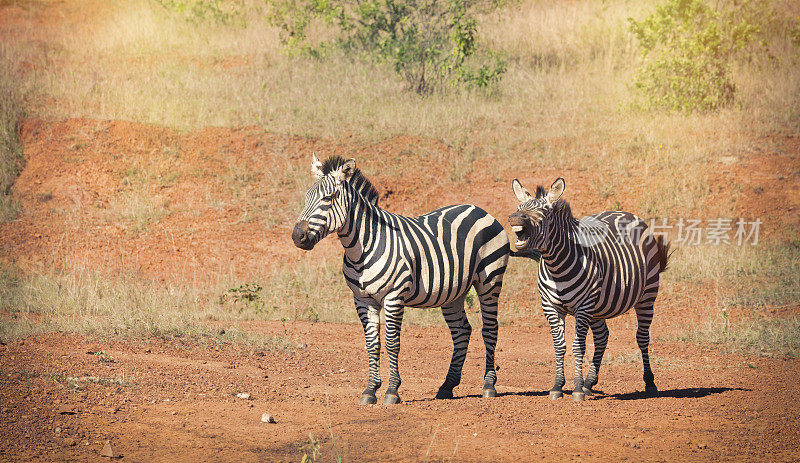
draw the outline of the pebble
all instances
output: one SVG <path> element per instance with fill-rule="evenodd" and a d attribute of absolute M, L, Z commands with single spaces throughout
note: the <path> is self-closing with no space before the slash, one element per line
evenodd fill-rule
<path fill-rule="evenodd" d="M 104 446 L 100 454 L 102 456 L 112 458 L 116 458 L 117 456 L 112 447 L 111 444 L 110 440 L 106 440 L 104 444 Z"/>
<path fill-rule="evenodd" d="M 276 423 L 276 422 L 275 418 L 271 415 L 267 413 L 263 413 L 265 414 L 262 414 L 261 421 L 267 423 Z"/>
<path fill-rule="evenodd" d="M 63 441 L 64 445 L 69 446 L 74 446 L 78 443 L 77 442 L 74 438 L 66 437 L 68 438 L 64 438 Z"/>
<path fill-rule="evenodd" d="M 244 399 L 250 399 L 251 395 L 248 393 L 237 393 L 236 396 L 237 398 Z"/>

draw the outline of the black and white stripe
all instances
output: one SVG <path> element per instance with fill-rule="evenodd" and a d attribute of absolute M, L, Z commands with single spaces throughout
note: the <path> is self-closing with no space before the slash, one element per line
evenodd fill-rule
<path fill-rule="evenodd" d="M 452 334 L 454 349 L 449 370 L 436 398 L 453 398 L 453 388 L 459 384 L 471 331 L 464 308 L 464 302 L 470 287 L 474 287 L 480 301 L 486 357 L 483 396 L 496 396 L 494 354 L 497 337 L 497 306 L 510 249 L 507 235 L 499 222 L 480 208 L 469 205 L 448 206 L 418 217 L 405 217 L 382 210 L 377 204 L 378 194 L 355 166 L 355 161 L 334 156 L 321 163 L 314 155 L 311 169 L 317 179 L 306 194 L 305 205 L 292 234 L 296 247 L 309 250 L 329 233 L 336 232 L 344 248 L 343 274 L 353 294 L 358 315 L 363 325 L 369 357 L 369 383 L 361 398 L 361 404 L 376 403 L 375 392 L 381 385 L 379 312 L 384 309 L 386 321 L 386 347 L 389 357 L 390 375 L 384 403 L 399 403 L 398 389 L 401 382 L 397 361 L 399 350 L 400 330 L 405 307 L 440 307 Z"/>
<path fill-rule="evenodd" d="M 636 312 L 638 324 L 636 339 L 642 354 L 646 392 L 657 393 L 649 360 L 649 329 L 653 316 L 653 305 L 659 289 L 659 274 L 667 268 L 669 245 L 651 234 L 643 220 L 627 212 L 604 212 L 579 219 L 574 218 L 568 204 L 561 197 L 564 190 L 564 180 L 560 177 L 547 192 L 539 186 L 534 197 L 515 179 L 512 185 L 519 204 L 518 211 L 509 218 L 516 237 L 516 247 L 521 250 L 534 249 L 541 251 L 538 285 L 544 313 L 550 325 L 556 356 L 556 376 L 551 398 L 561 397 L 564 383 L 564 356 L 566 349 L 564 334 L 564 319 L 567 314 L 574 314 L 576 326 L 573 350 L 575 357 L 575 373 L 573 399 L 580 400 L 597 384 L 599 371 L 609 334 L 605 320 L 622 314 L 633 308 Z M 581 374 L 587 332 L 591 328 L 594 338 L 595 352 L 585 383 Z"/>

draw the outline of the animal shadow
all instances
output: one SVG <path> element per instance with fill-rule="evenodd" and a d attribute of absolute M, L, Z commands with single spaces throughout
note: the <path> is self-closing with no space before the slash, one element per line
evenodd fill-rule
<path fill-rule="evenodd" d="M 519 392 L 501 392 L 497 394 L 497 397 L 511 396 L 534 397 L 539 397 L 548 396 L 549 392 L 547 391 L 523 391 Z M 461 396 L 456 396 L 452 399 L 436 399 L 432 397 L 429 397 L 417 399 L 412 399 L 405 401 L 406 403 L 425 402 L 441 400 L 456 400 L 466 398 L 482 398 L 482 394 L 469 394 Z"/>
<path fill-rule="evenodd" d="M 634 400 L 652 398 L 676 398 L 680 399 L 695 398 L 701 398 L 712 395 L 719 394 L 730 391 L 751 391 L 750 389 L 722 387 L 698 387 L 694 388 L 684 388 L 659 391 L 655 397 L 644 391 L 639 391 L 627 393 L 613 394 L 604 397 L 618 400 Z"/>
<path fill-rule="evenodd" d="M 521 391 L 519 392 L 498 392 L 497 397 L 513 396 L 530 397 L 537 397 L 548 396 L 549 392 L 547 391 Z M 480 394 L 470 394 L 463 397 L 468 398 L 480 398 L 483 396 Z"/>

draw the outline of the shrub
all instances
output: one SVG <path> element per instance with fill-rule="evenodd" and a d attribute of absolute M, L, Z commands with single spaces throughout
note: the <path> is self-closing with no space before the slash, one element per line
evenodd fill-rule
<path fill-rule="evenodd" d="M 731 79 L 731 65 L 738 54 L 756 42 L 760 31 L 759 24 L 763 24 L 771 14 L 766 1 L 730 0 L 716 3 L 713 8 L 704 0 L 669 0 L 641 22 L 629 19 L 630 29 L 638 40 L 642 55 L 642 64 L 637 73 L 634 84 L 636 89 L 645 100 L 642 106 L 682 111 L 715 110 L 732 102 L 736 89 Z"/>
<path fill-rule="evenodd" d="M 505 62 L 493 51 L 479 47 L 475 15 L 482 4 L 477 0 L 374 0 L 359 2 L 348 0 L 286 0 L 275 4 L 269 17 L 284 30 L 283 41 L 289 50 L 320 57 L 333 48 L 339 48 L 351 55 L 363 54 L 372 59 L 390 64 L 415 92 L 424 94 L 445 86 L 487 87 L 497 82 L 506 70 Z M 315 19 L 330 27 L 336 36 L 331 40 L 310 45 L 306 31 Z"/>

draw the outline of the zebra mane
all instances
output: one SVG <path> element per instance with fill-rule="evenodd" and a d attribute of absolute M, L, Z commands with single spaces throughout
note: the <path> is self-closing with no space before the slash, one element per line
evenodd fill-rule
<path fill-rule="evenodd" d="M 379 193 L 372 184 L 363 174 L 357 166 L 349 181 L 350 185 L 372 204 L 377 205 L 379 197 Z M 332 155 L 324 161 L 321 168 L 323 175 L 326 175 L 342 166 L 347 161 L 339 155 Z"/>
<path fill-rule="evenodd" d="M 568 202 L 562 198 L 558 199 L 552 207 L 554 212 L 565 216 L 569 218 L 574 218 L 572 213 L 571 208 Z M 542 199 L 547 197 L 548 191 L 541 185 L 536 186 L 536 190 L 535 199 Z"/>

